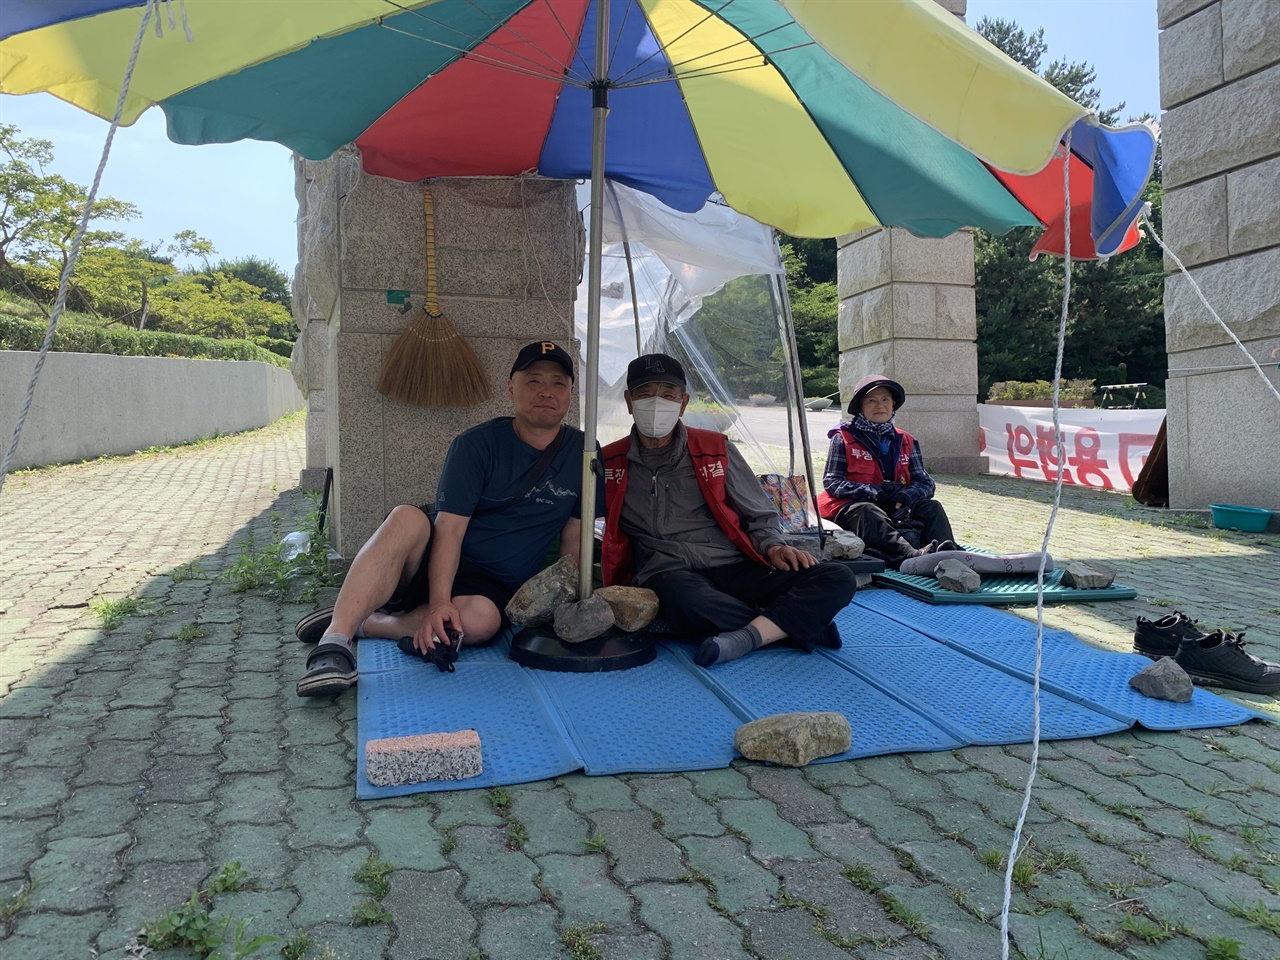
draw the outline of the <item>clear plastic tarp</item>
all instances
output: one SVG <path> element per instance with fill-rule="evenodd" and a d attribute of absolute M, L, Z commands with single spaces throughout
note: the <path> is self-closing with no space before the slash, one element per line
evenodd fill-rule
<path fill-rule="evenodd" d="M 642 353 L 663 352 L 684 363 L 692 399 L 684 418 L 687 425 L 725 431 L 756 472 L 803 476 L 807 471 L 798 413 L 803 407 L 793 360 L 783 264 L 774 231 L 713 201 L 694 214 L 677 213 L 650 196 L 612 182 L 605 182 L 597 433 L 602 445 L 630 431 L 632 423 L 623 398 L 627 363 Z M 581 342 L 586 343 L 587 270 L 577 295 L 576 331 Z M 585 187 L 579 189 L 580 206 L 589 217 Z"/>

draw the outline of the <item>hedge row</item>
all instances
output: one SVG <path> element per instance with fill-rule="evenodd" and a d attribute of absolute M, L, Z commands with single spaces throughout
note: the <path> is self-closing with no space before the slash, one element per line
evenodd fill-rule
<path fill-rule="evenodd" d="M 60 322 L 51 349 L 62 352 L 97 353 L 125 356 L 146 356 L 233 360 L 252 360 L 268 363 L 288 369 L 288 358 L 244 340 L 219 340 L 191 335 L 109 328 Z M 46 333 L 46 324 L 0 314 L 0 349 L 38 351 Z"/>

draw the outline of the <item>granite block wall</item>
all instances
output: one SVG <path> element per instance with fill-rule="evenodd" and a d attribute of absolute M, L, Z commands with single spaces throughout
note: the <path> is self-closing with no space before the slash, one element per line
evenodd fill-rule
<path fill-rule="evenodd" d="M 1260 363 L 1269 382 L 1280 388 L 1275 352 L 1280 349 L 1280 4 L 1272 0 L 1159 0 L 1158 9 L 1165 201 L 1163 205 L 1165 238 L 1228 327 Z M 1176 508 L 1200 509 L 1215 501 L 1280 509 L 1280 403 L 1222 327 L 1215 321 L 1171 259 L 1166 257 L 1165 313 L 1169 374 L 1167 393 L 1171 505 Z"/>
<path fill-rule="evenodd" d="M 571 183 L 536 179 L 443 179 L 430 182 L 434 202 L 438 300 L 447 319 L 475 351 L 489 376 L 491 399 L 477 406 L 425 410 L 390 400 L 377 392 L 378 373 L 385 354 L 414 316 L 425 298 L 425 235 L 422 186 L 364 175 L 350 150 L 320 163 L 299 161 L 300 259 L 294 302 L 305 344 L 294 366 L 309 399 L 306 486 L 322 482 L 325 466 L 335 469 L 330 515 L 332 543 L 350 560 L 394 505 L 431 502 L 448 443 L 464 428 L 509 412 L 506 379 L 518 347 L 534 339 L 573 340 L 573 301 L 582 260 L 582 230 Z M 386 300 L 388 290 L 408 290 L 413 309 L 404 313 Z"/>

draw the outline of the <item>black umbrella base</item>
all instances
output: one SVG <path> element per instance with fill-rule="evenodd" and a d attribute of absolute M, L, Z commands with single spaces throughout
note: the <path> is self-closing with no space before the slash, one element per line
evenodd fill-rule
<path fill-rule="evenodd" d="M 509 657 L 522 666 L 556 672 L 602 672 L 622 670 L 646 664 L 655 659 L 656 651 L 652 637 L 645 631 L 629 633 L 614 627 L 598 638 L 578 644 L 564 643 L 549 626 L 525 627 L 512 638 Z"/>

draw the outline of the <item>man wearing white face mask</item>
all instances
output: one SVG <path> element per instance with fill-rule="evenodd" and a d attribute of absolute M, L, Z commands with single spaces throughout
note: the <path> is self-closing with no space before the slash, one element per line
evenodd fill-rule
<path fill-rule="evenodd" d="M 605 584 L 641 585 L 657 592 L 666 621 L 678 632 L 702 640 L 694 659 L 702 667 L 730 660 L 788 637 L 807 652 L 819 645 L 838 648 L 842 640 L 831 619 L 855 594 L 854 576 L 843 565 L 824 562 L 783 542 L 777 513 L 743 458 L 722 433 L 686 427 L 680 420 L 689 400 L 683 368 L 673 357 L 652 353 L 630 362 L 624 396 L 636 425 L 630 434 L 602 449 L 605 472 L 605 530 L 601 565 Z"/>

